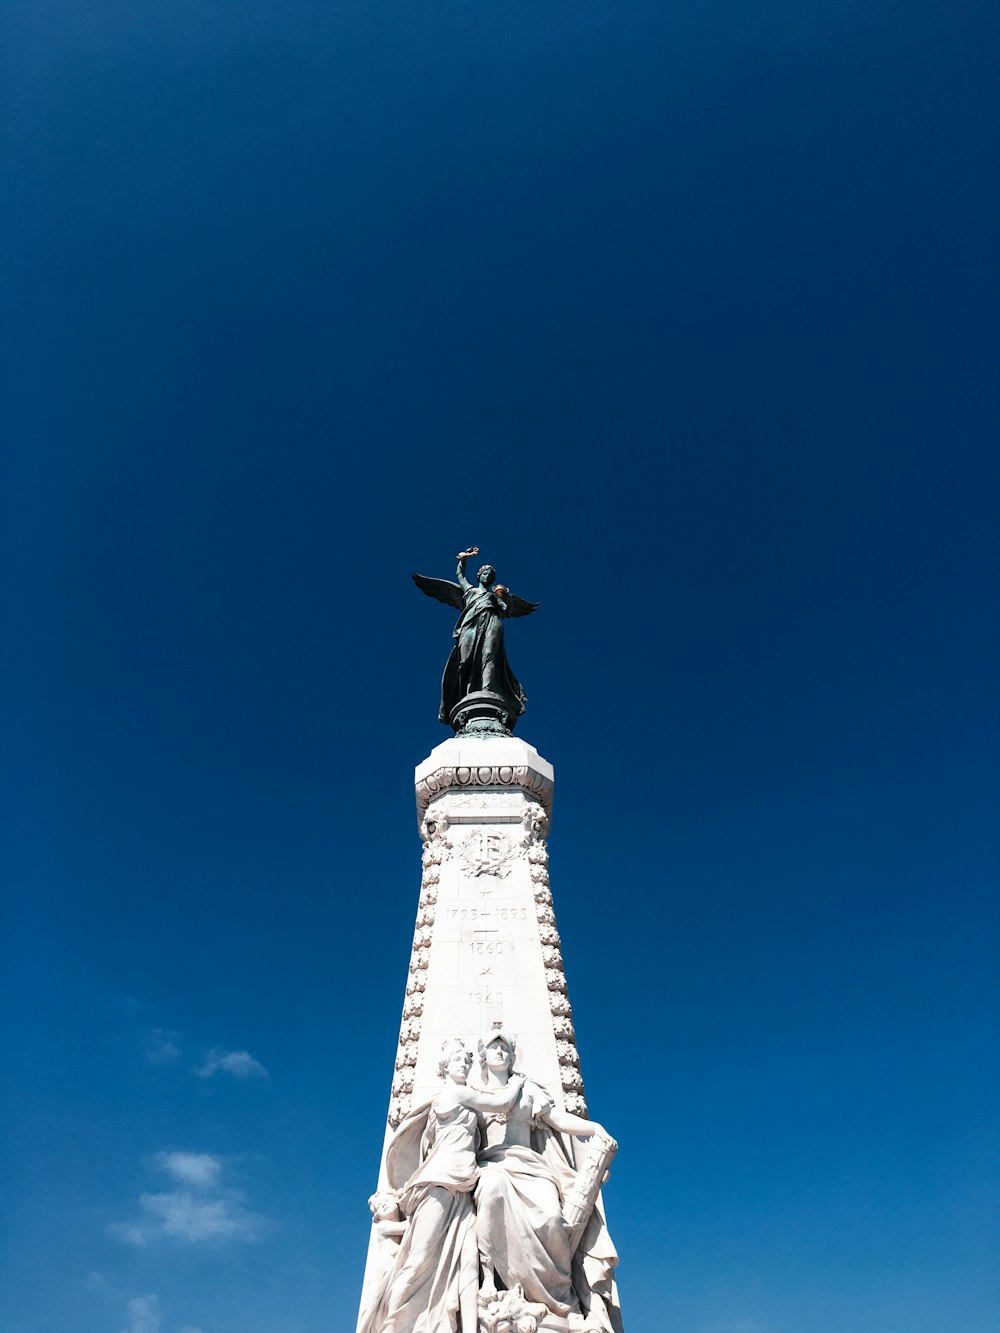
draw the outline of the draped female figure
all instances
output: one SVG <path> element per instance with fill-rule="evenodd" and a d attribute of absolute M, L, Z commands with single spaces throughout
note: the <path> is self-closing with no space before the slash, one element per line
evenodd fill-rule
<path fill-rule="evenodd" d="M 381 1276 L 368 1309 L 358 1324 L 359 1333 L 478 1333 L 479 1261 L 472 1194 L 479 1174 L 475 1155 L 480 1142 L 476 1112 L 501 1112 L 517 1098 L 522 1083 L 493 1092 L 465 1087 L 473 1056 L 457 1038 L 444 1044 L 439 1068 L 445 1082 L 438 1096 L 403 1119 L 386 1154 L 386 1173 L 406 1224 L 397 1253 Z"/>
<path fill-rule="evenodd" d="M 614 1272 L 618 1259 L 599 1206 L 594 1209 L 575 1251 L 562 1206 L 573 1188 L 575 1173 L 559 1134 L 582 1137 L 604 1132 L 599 1124 L 559 1109 L 543 1087 L 525 1080 L 509 1112 L 480 1112 L 482 1146 L 478 1154 L 479 1178 L 475 1193 L 478 1244 L 483 1271 L 482 1300 L 495 1294 L 498 1279 L 508 1290 L 519 1284 L 527 1299 L 542 1303 L 555 1314 L 570 1318 L 570 1328 L 592 1330 L 596 1333 L 623 1333 Z M 501 1032 L 492 1032 L 481 1042 L 481 1065 L 488 1087 L 510 1087 L 515 1050 L 514 1041 Z"/>

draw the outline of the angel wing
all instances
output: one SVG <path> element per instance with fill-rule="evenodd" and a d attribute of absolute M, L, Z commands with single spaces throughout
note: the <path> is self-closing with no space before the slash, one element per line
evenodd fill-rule
<path fill-rule="evenodd" d="M 507 617 L 517 617 L 529 615 L 537 609 L 540 604 L 527 601 L 513 594 L 508 593 L 505 599 L 508 603 Z"/>
<path fill-rule="evenodd" d="M 464 599 L 461 587 L 457 584 L 447 580 L 429 577 L 414 573 L 411 577 L 420 590 L 430 597 L 448 605 L 461 609 L 464 605 Z"/>

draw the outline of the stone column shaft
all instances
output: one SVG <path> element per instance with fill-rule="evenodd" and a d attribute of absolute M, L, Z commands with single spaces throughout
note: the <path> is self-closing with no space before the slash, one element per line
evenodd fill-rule
<path fill-rule="evenodd" d="M 553 767 L 520 738 L 455 738 L 442 742 L 415 770 L 417 817 L 423 843 L 423 871 L 378 1186 L 384 1186 L 385 1147 L 403 1115 L 434 1096 L 441 1084 L 437 1070 L 442 1042 L 451 1037 L 462 1037 L 475 1052 L 477 1039 L 498 1026 L 517 1038 L 519 1066 L 546 1089 L 557 1105 L 582 1116 L 587 1113 L 548 874 L 547 838 L 553 794 Z M 374 1237 L 365 1274 L 367 1289 L 376 1263 Z"/>

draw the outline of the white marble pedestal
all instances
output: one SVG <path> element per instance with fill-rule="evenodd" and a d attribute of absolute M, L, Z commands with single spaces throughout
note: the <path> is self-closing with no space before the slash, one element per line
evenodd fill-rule
<path fill-rule="evenodd" d="M 386 1131 L 386 1146 L 405 1112 L 434 1096 L 441 1084 L 437 1069 L 443 1040 L 461 1036 L 475 1052 L 477 1040 L 498 1026 L 518 1039 L 518 1066 L 544 1087 L 559 1107 L 583 1116 L 587 1114 L 560 946 L 549 885 L 547 839 L 553 791 L 553 768 L 528 742 L 515 738 L 455 738 L 444 741 L 415 770 L 417 816 L 423 842 L 423 870 Z M 364 1310 L 377 1259 L 373 1234 L 362 1300 Z M 378 1188 L 384 1187 L 384 1148 Z"/>

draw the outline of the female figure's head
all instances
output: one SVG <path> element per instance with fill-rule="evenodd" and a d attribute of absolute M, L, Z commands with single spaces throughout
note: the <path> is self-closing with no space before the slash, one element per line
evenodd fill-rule
<path fill-rule="evenodd" d="M 500 1030 L 495 1030 L 483 1037 L 478 1044 L 480 1069 L 484 1083 L 488 1082 L 490 1073 L 503 1079 L 513 1071 L 516 1054 L 516 1039 Z"/>
<path fill-rule="evenodd" d="M 494 567 L 488 564 L 486 564 L 479 569 L 477 576 L 477 582 L 483 587 L 488 588 L 493 584 L 496 578 L 496 572 Z"/>
<path fill-rule="evenodd" d="M 461 1039 L 452 1038 L 446 1040 L 442 1045 L 438 1068 L 439 1076 L 462 1084 L 466 1082 L 473 1060 L 472 1054 Z"/>

